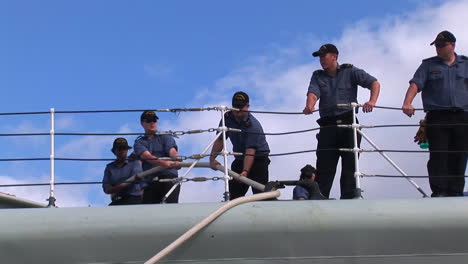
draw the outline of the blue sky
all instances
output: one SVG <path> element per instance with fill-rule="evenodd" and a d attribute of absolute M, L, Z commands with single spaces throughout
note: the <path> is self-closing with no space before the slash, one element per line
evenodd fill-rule
<path fill-rule="evenodd" d="M 7 104 L 3 108 L 15 111 L 35 111 L 52 107 L 59 109 L 135 108 L 160 106 L 168 107 L 187 104 L 199 88 L 208 86 L 253 55 L 266 54 L 277 46 L 288 45 L 295 40 L 310 35 L 323 40 L 330 40 L 339 35 L 344 27 L 364 18 L 376 20 L 421 5 L 419 1 L 347 1 L 329 2 L 307 1 L 201 1 L 2 1 L 0 11 L 0 23 L 3 40 L 1 44 L 0 85 L 9 89 Z M 307 53 L 302 55 L 305 62 L 311 60 Z M 175 89 L 179 91 L 178 96 L 170 96 Z"/>
<path fill-rule="evenodd" d="M 397 90 L 396 94 L 382 92 L 382 104 L 400 106 L 407 83 L 422 58 L 432 56 L 434 51 L 428 44 L 438 31 L 451 29 L 459 39 L 458 50 L 465 54 L 468 37 L 458 15 L 448 16 L 446 10 L 467 11 L 467 1 L 362 1 L 70 1 L 0 1 L 0 85 L 4 92 L 1 112 L 46 111 L 53 107 L 57 110 L 136 109 L 187 107 L 227 104 L 233 92 L 243 89 L 252 96 L 252 109 L 298 111 L 302 109 L 310 73 L 320 66 L 309 54 L 325 42 L 338 43 L 343 59 L 367 70 L 383 82 L 383 89 Z M 139 113 L 111 114 L 57 115 L 57 132 L 140 132 Z M 57 157 L 112 158 L 109 148 L 114 137 L 57 137 Z M 3 149 L 0 158 L 25 157 L 49 157 L 48 138 L 0 138 Z M 0 175 L 6 181 L 46 181 L 49 170 L 47 162 L 0 162 Z M 183 114 L 161 114 L 161 130 L 179 130 L 215 127 L 220 116 L 212 113 L 206 115 Z M 57 162 L 57 180 L 100 180 L 105 163 Z M 47 116 L 1 116 L 0 133 L 49 132 L 49 120 Z M 97 186 L 64 189 L 63 205 L 103 205 L 108 201 Z M 275 132 L 315 127 L 315 117 L 294 119 L 294 125 L 270 116 L 261 116 L 266 131 Z M 180 139 L 181 155 L 194 154 L 207 143 L 209 136 L 185 136 Z M 309 145 L 304 145 L 300 138 L 297 144 L 284 144 L 284 139 L 271 139 L 273 153 L 315 148 L 314 135 L 306 135 L 304 140 L 311 138 Z M 296 179 L 296 171 L 305 163 L 315 163 L 315 156 L 299 157 L 289 176 Z M 391 120 L 416 123 L 399 114 L 397 119 L 383 112 L 368 121 Z M 218 201 L 217 197 L 206 195 L 205 201 Z M 390 76 L 396 67 L 399 71 L 398 79 Z M 419 175 L 425 173 L 421 166 L 413 170 Z M 34 191 L 21 190 L 16 195 L 29 194 Z M 196 196 L 191 187 L 186 187 L 187 192 Z M 13 194 L 17 189 L 0 189 Z M 44 199 L 39 196 L 30 195 L 31 199 Z M 416 147 L 407 142 L 402 147 Z M 369 95 L 362 90 L 363 100 Z M 399 133 L 414 133 L 411 129 Z M 423 165 L 425 157 L 418 156 Z M 206 193 L 212 184 L 206 184 Z M 376 133 L 377 139 L 384 133 Z M 131 143 L 135 137 L 127 137 Z M 188 195 L 186 201 L 193 199 Z"/>

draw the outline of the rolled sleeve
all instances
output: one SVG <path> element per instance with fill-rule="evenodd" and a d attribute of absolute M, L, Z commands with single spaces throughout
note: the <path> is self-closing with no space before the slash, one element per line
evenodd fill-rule
<path fill-rule="evenodd" d="M 246 137 L 245 145 L 246 149 L 249 148 L 257 149 L 258 147 L 258 142 L 260 142 L 259 138 L 260 136 L 261 135 L 253 134 L 247 134 Z"/>
<path fill-rule="evenodd" d="M 177 145 L 173 137 L 169 135 L 167 135 L 164 139 L 165 152 L 169 154 L 169 152 L 173 147 L 175 150 L 179 150 L 178 149 Z"/>
<path fill-rule="evenodd" d="M 103 190 L 105 191 L 105 189 L 112 186 L 110 182 L 111 177 L 111 173 L 108 167 L 106 165 L 105 171 L 104 169 L 104 174 L 102 182 L 103 182 L 102 185 Z"/>
<path fill-rule="evenodd" d="M 417 85 L 418 91 L 419 93 L 424 87 L 424 85 L 427 79 L 427 68 L 425 64 L 424 63 L 420 65 L 416 71 L 413 77 L 409 82 L 410 84 L 413 83 Z"/>
<path fill-rule="evenodd" d="M 317 98 L 320 98 L 320 87 L 318 81 L 317 75 L 314 71 L 314 73 L 311 78 L 307 93 L 307 96 L 310 92 L 311 93 L 315 94 Z"/>
<path fill-rule="evenodd" d="M 149 150 L 146 143 L 141 140 L 136 140 L 134 144 L 134 152 L 140 157 L 142 153 Z"/>
<path fill-rule="evenodd" d="M 372 85 L 373 81 L 374 82 L 378 80 L 373 76 L 369 74 L 363 70 L 359 68 L 355 67 L 352 68 L 354 68 L 353 75 L 356 82 L 359 86 L 370 89 Z"/>
<path fill-rule="evenodd" d="M 309 199 L 309 195 L 308 191 L 304 189 L 304 188 L 300 186 L 296 186 L 293 190 L 293 198 L 294 200 L 298 200 L 302 198 L 303 199 Z"/>

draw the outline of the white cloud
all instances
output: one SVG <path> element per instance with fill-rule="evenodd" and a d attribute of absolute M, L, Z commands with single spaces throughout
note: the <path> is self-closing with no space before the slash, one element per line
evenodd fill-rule
<path fill-rule="evenodd" d="M 55 128 L 56 132 L 60 132 L 60 130 L 68 129 L 72 129 L 76 127 L 77 123 L 77 119 L 72 116 L 61 116 L 55 119 Z"/>
<path fill-rule="evenodd" d="M 73 206 L 86 206 L 90 204 L 89 200 L 87 198 L 88 187 L 78 186 L 71 187 L 69 186 L 65 187 L 59 186 L 55 187 L 56 206 L 62 207 L 64 206 L 68 207 Z M 17 197 L 23 198 L 43 204 L 48 204 L 47 200 L 50 195 L 50 186 L 33 186 L 31 187 L 4 187 L 0 188 L 0 192 L 11 194 Z M 0 176 L 0 182 L 5 185 L 40 183 L 45 183 L 49 182 L 49 176 L 33 177 L 22 177 Z M 18 180 L 19 177 L 22 180 Z"/>
<path fill-rule="evenodd" d="M 73 139 L 64 144 L 61 144 L 56 151 L 56 157 L 62 157 L 85 158 L 99 158 L 104 156 L 109 157 L 108 153 L 112 146 L 113 141 L 117 136 L 84 136 L 77 139 Z M 116 133 L 130 133 L 132 132 L 129 124 L 123 124 Z M 128 144 L 131 144 L 130 140 Z"/>
<path fill-rule="evenodd" d="M 365 20 L 344 29 L 342 35 L 334 40 L 340 51 L 340 63 L 348 62 L 364 69 L 378 78 L 382 85 L 382 89 L 378 105 L 400 107 L 411 77 L 423 58 L 434 56 L 436 51 L 429 44 L 441 30 L 449 29 L 457 36 L 457 53 L 467 54 L 468 35 L 462 18 L 468 11 L 468 1 L 450 1 L 437 8 L 426 7 L 401 15 L 378 21 Z M 214 91 L 210 91 L 210 105 L 226 105 L 234 91 L 243 90 L 251 95 L 251 109 L 300 112 L 304 106 L 306 92 L 311 73 L 319 67 L 318 60 L 311 58 L 312 63 L 304 63 L 300 60 L 295 60 L 296 54 L 308 54 L 323 44 L 312 37 L 303 43 L 311 44 L 298 49 L 302 43 L 295 43 L 288 47 L 276 50 L 273 54 L 263 55 L 250 59 L 247 64 L 234 70 L 229 74 L 216 82 Z M 404 179 L 363 178 L 362 183 L 366 198 L 405 198 L 422 196 Z M 412 141 L 416 128 L 364 129 L 365 133 L 378 145 L 383 149 L 420 149 Z M 299 115 L 295 116 L 256 114 L 266 132 L 280 132 L 306 129 L 318 126 L 314 123 L 318 115 L 306 116 Z M 315 164 L 315 153 L 281 157 L 274 157 L 270 166 L 270 176 L 272 180 L 298 178 L 299 170 L 306 163 Z M 266 137 L 273 153 L 278 153 L 316 148 L 315 132 L 296 135 Z M 423 113 L 419 113 L 410 120 L 400 111 L 377 109 L 371 114 L 360 114 L 359 118 L 362 124 L 417 124 Z M 400 154 L 391 153 L 387 154 L 409 175 L 427 175 L 426 168 L 427 154 Z M 384 174 L 399 175 L 379 154 L 363 153 L 360 160 L 361 172 L 372 174 Z M 193 115 L 184 115 L 175 126 L 194 127 L 212 127 L 218 125 L 219 115 L 201 113 Z M 187 149 L 181 148 L 181 152 L 200 150 L 209 142 L 209 137 L 201 136 Z M 185 188 L 182 196 L 197 198 L 192 192 L 199 193 L 199 189 Z M 339 197 L 339 169 L 331 196 Z M 369 91 L 360 88 L 359 102 L 365 102 L 369 97 Z M 426 179 L 417 179 L 416 182 L 430 195 L 430 191 Z M 373 148 L 363 140 L 362 148 L 369 149 Z M 289 188 L 282 197 L 287 199 L 291 190 Z M 415 106 L 421 106 L 418 96 L 414 102 Z M 220 194 L 211 194 L 215 202 Z M 187 140 L 183 138 L 179 142 L 184 145 Z"/>
<path fill-rule="evenodd" d="M 25 120 L 20 120 L 17 124 L 13 125 L 6 125 L 1 129 L 7 133 L 17 134 L 38 133 L 49 133 L 50 128 L 41 125 L 39 126 L 31 120 L 27 119 Z M 49 136 L 16 136 L 14 137 L 9 137 L 12 143 L 23 146 L 30 146 L 37 147 L 49 141 Z"/>

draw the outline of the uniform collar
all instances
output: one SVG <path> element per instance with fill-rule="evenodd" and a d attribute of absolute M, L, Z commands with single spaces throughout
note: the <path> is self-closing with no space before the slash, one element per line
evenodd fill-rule
<path fill-rule="evenodd" d="M 117 160 L 114 160 L 112 163 L 113 166 L 116 167 L 117 167 Z M 124 166 L 128 164 L 130 162 L 127 160 L 124 161 Z"/>
<path fill-rule="evenodd" d="M 251 114 L 249 113 L 251 112 L 247 112 L 247 114 L 244 119 L 239 122 L 241 122 L 249 120 Z M 233 121 L 239 123 L 236 119 L 233 113 L 232 115 L 231 113 L 230 117 Z"/>
<path fill-rule="evenodd" d="M 463 63 L 464 61 L 461 56 L 460 56 L 456 53 L 454 53 L 455 57 L 454 63 L 451 65 L 449 66 L 455 65 L 453 64 Z M 437 63 L 445 64 L 446 66 L 446 64 L 442 58 L 438 56 L 435 56 L 435 57 L 437 61 Z"/>
<path fill-rule="evenodd" d="M 455 55 L 456 57 L 455 62 L 458 63 L 463 63 L 466 61 L 462 59 L 462 56 L 459 56 L 456 52 Z"/>

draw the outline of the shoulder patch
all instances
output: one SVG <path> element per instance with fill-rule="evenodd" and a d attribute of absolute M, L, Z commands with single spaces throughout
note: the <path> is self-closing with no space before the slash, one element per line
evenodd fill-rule
<path fill-rule="evenodd" d="M 314 74 L 320 74 L 324 73 L 324 70 L 317 70 L 312 73 Z"/>
<path fill-rule="evenodd" d="M 468 60 L 468 57 L 464 55 L 459 56 L 464 60 Z"/>
<path fill-rule="evenodd" d="M 134 152 L 132 152 L 127 158 L 127 159 L 129 162 L 133 161 L 140 160 L 140 157 Z"/>
<path fill-rule="evenodd" d="M 353 67 L 353 64 L 345 63 L 346 64 L 341 64 L 340 67 L 343 68 L 349 68 Z"/>

